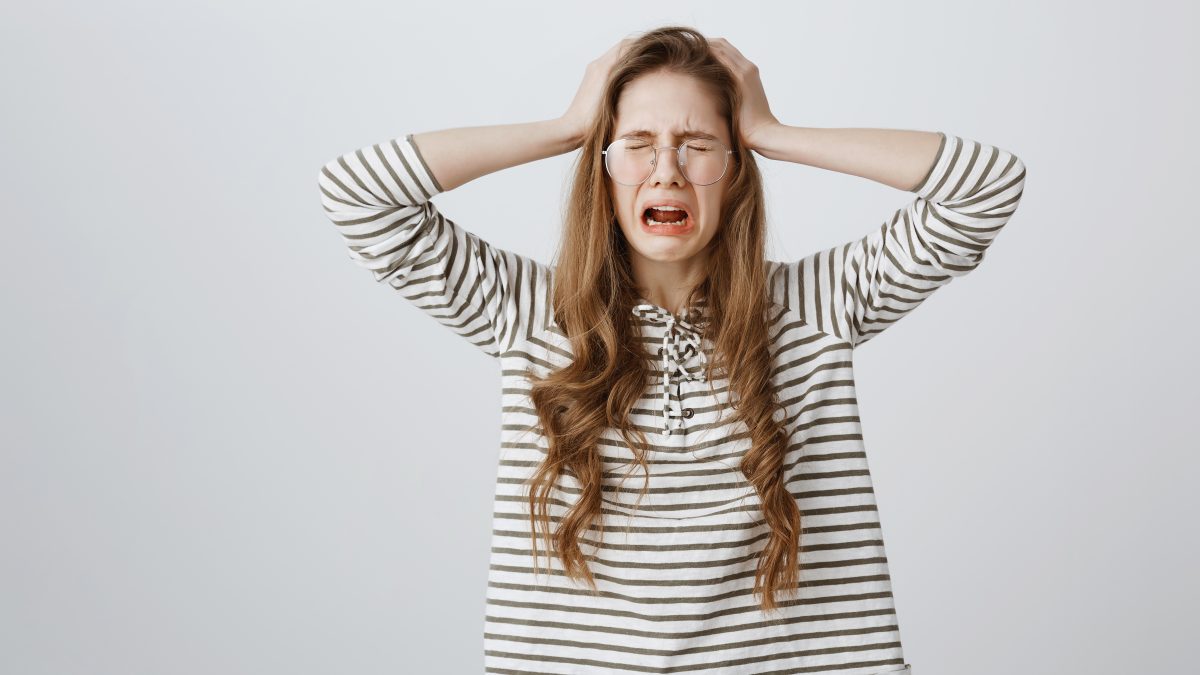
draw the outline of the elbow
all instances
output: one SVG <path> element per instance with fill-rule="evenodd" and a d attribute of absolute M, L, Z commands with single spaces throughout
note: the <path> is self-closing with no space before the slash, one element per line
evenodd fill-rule
<path fill-rule="evenodd" d="M 1026 168 L 1024 162 L 1018 157 L 1013 155 L 1013 163 L 1010 173 L 1011 176 L 1009 190 L 1011 194 L 1011 200 L 1012 208 L 1015 209 L 1023 194 L 1026 178 Z"/>
<path fill-rule="evenodd" d="M 335 176 L 336 165 L 339 160 L 335 159 L 325 164 L 318 170 L 317 181 L 318 192 L 323 205 L 328 208 L 331 202 L 335 204 L 343 199 L 344 191 L 342 188 L 342 183 Z"/>
<path fill-rule="evenodd" d="M 1016 209 L 1023 194 L 1026 175 L 1025 163 L 1017 156 L 1009 153 L 1009 160 L 1002 173 L 993 182 L 994 187 L 990 191 L 997 201 L 988 209 L 992 212 L 1005 212 L 1010 213 Z"/>
<path fill-rule="evenodd" d="M 332 169 L 336 164 L 338 160 L 334 159 L 321 165 L 317 175 L 317 182 L 320 190 L 328 192 L 330 188 L 333 184 L 332 179 L 333 174 Z"/>

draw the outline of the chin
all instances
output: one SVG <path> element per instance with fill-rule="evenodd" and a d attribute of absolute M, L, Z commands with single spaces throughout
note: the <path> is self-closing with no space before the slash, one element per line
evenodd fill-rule
<path fill-rule="evenodd" d="M 660 262 L 675 262 L 691 258 L 698 252 L 695 247 L 687 244 L 681 245 L 677 242 L 663 242 L 657 239 L 649 241 L 642 239 L 633 248 L 644 258 Z"/>

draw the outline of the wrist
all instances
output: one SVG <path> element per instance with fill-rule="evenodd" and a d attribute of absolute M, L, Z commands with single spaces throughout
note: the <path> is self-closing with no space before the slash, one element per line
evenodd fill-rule
<path fill-rule="evenodd" d="M 765 157 L 773 159 L 779 158 L 780 148 L 784 145 L 783 140 L 787 133 L 787 126 L 777 121 L 761 123 L 745 134 L 745 145 L 750 149 Z"/>
<path fill-rule="evenodd" d="M 582 144 L 585 133 L 584 129 L 569 118 L 561 117 L 547 122 L 556 147 L 560 149 L 559 155 L 579 148 Z"/>

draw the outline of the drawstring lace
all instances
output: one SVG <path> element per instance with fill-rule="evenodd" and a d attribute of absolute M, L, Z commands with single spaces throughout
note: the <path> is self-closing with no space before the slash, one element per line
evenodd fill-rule
<path fill-rule="evenodd" d="M 676 398 L 680 400 L 680 386 L 683 380 L 705 381 L 704 366 L 707 361 L 701 346 L 701 338 L 705 320 L 694 322 L 677 318 L 669 312 L 651 303 L 642 303 L 633 307 L 633 314 L 648 320 L 653 323 L 666 326 L 661 350 L 662 360 L 663 436 L 667 436 L 683 425 L 682 415 L 671 415 L 670 381 L 676 376 Z M 700 364 L 689 369 L 686 364 L 695 355 L 699 356 Z"/>

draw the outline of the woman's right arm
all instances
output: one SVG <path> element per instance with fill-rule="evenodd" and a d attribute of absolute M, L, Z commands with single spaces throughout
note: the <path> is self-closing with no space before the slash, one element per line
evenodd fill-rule
<path fill-rule="evenodd" d="M 503 125 L 466 127 L 432 131 L 411 135 L 443 191 L 452 190 L 479 177 L 504 169 L 566 153 L 578 147 L 581 141 L 579 134 L 562 118 L 550 120 Z"/>
<path fill-rule="evenodd" d="M 498 357 L 512 347 L 523 326 L 551 285 L 549 269 L 532 259 L 495 247 L 443 215 L 430 200 L 436 195 L 498 170 L 572 151 L 579 146 L 596 113 L 610 71 L 630 40 L 625 38 L 587 66 L 584 77 L 567 111 L 560 118 L 527 123 L 457 128 L 404 135 L 341 155 L 327 162 L 317 174 L 323 207 L 347 246 L 351 260 L 372 272 L 376 280 L 390 285 L 414 305 L 491 356 Z"/>
<path fill-rule="evenodd" d="M 463 128 L 405 135 L 343 154 L 327 162 L 319 171 L 318 182 L 324 211 L 342 237 L 351 259 L 372 272 L 376 281 L 386 283 L 421 310 L 492 357 L 498 357 L 511 347 L 529 311 L 531 294 L 544 293 L 549 281 L 548 269 L 533 259 L 496 247 L 442 214 L 430 199 L 436 195 L 488 173 L 571 150 L 576 137 L 569 122 L 552 120 L 532 123 Z"/>

